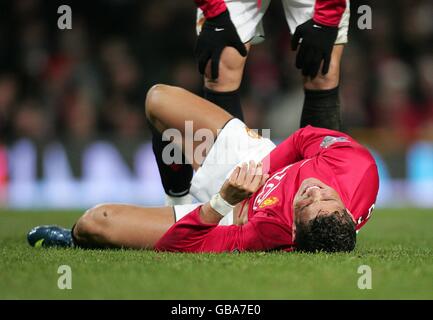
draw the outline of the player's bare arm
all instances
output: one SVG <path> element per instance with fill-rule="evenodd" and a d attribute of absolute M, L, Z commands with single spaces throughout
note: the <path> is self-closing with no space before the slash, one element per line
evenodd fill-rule
<path fill-rule="evenodd" d="M 252 160 L 249 164 L 243 163 L 240 167 L 236 167 L 230 176 L 223 185 L 218 196 L 222 198 L 216 201 L 221 201 L 223 206 L 225 201 L 227 203 L 227 207 L 233 207 L 249 197 L 263 185 L 269 176 L 263 173 L 262 167 L 262 163 L 255 164 Z M 218 211 L 211 200 L 203 206 L 200 212 L 200 216 L 203 223 L 210 223 L 217 224 L 224 216 L 224 212 L 218 212 Z M 240 221 L 239 220 L 239 225 L 244 223 Z"/>

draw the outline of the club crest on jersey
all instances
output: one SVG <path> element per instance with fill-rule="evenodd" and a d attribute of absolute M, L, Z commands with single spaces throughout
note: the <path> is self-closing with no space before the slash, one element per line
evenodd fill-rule
<path fill-rule="evenodd" d="M 254 202 L 253 209 L 257 210 L 262 203 L 267 199 L 273 198 L 270 195 L 280 184 L 283 179 L 287 173 L 288 169 L 294 165 L 292 163 L 281 170 L 275 173 L 268 179 L 260 192 L 257 196 Z"/>
<path fill-rule="evenodd" d="M 272 197 L 266 198 L 259 206 L 259 208 L 262 208 L 273 205 L 279 202 L 279 199 L 277 197 L 273 196 Z"/>
<path fill-rule="evenodd" d="M 321 144 L 320 145 L 321 148 L 327 148 L 333 144 L 339 142 L 350 142 L 348 138 L 346 137 L 338 137 L 326 136 L 323 140 Z"/>

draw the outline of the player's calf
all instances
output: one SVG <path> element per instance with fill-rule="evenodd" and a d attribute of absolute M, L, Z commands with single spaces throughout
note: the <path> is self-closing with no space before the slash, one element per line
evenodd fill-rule
<path fill-rule="evenodd" d="M 182 153 L 182 164 L 168 164 L 164 162 L 163 155 L 163 151 L 172 141 L 164 141 L 160 131 L 163 127 L 163 122 L 160 118 L 161 116 L 157 111 L 164 111 L 160 109 L 166 107 L 161 101 L 169 89 L 169 87 L 164 85 L 159 84 L 154 86 L 148 91 L 145 104 L 145 110 L 152 136 L 152 147 L 161 177 L 161 181 L 166 194 L 166 205 L 172 205 L 186 203 L 191 203 L 192 200 L 188 194 L 193 173 L 192 165 L 186 164 L 185 157 Z"/>
<path fill-rule="evenodd" d="M 340 63 L 343 50 L 343 45 L 336 45 L 333 50 L 329 70 L 326 74 L 318 73 L 315 78 L 304 77 L 304 85 L 305 97 L 300 124 L 300 128 L 309 125 L 340 131 L 341 127 L 340 102 L 339 97 L 339 86 Z"/>
<path fill-rule="evenodd" d="M 305 98 L 301 116 L 300 128 L 310 125 L 317 127 L 340 131 L 341 131 L 341 120 L 339 94 L 339 87 L 328 90 L 309 90 L 305 89 Z"/>
<path fill-rule="evenodd" d="M 339 85 L 340 70 L 341 60 L 342 56 L 344 47 L 343 45 L 334 45 L 332 52 L 331 58 L 328 71 L 324 75 L 322 72 L 323 62 L 318 73 L 314 78 L 308 77 L 303 77 L 304 87 L 307 90 L 329 90 L 334 88 Z"/>

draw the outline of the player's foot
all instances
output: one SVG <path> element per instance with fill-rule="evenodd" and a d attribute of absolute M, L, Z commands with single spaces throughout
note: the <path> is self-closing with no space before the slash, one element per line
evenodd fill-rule
<path fill-rule="evenodd" d="M 39 226 L 34 228 L 28 233 L 27 238 L 30 245 L 34 247 L 73 247 L 73 241 L 71 231 L 70 229 L 66 229 L 56 226 Z"/>

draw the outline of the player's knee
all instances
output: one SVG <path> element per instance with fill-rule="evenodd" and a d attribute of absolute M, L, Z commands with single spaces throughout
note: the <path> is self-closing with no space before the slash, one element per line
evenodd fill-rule
<path fill-rule="evenodd" d="M 339 82 L 339 74 L 334 72 L 328 72 L 328 73 L 324 75 L 320 73 L 313 79 L 309 78 L 304 80 L 304 88 L 308 89 L 309 90 L 327 90 L 332 89 L 338 86 Z"/>
<path fill-rule="evenodd" d="M 316 77 L 312 79 L 308 77 L 304 77 L 304 88 L 310 90 L 327 90 L 335 88 L 339 85 L 340 76 L 341 58 L 343 53 L 344 47 L 343 45 L 335 45 L 332 52 L 332 55 L 328 71 L 326 74 L 322 74 L 322 70 L 320 69 Z"/>
<path fill-rule="evenodd" d="M 219 92 L 235 91 L 239 88 L 242 78 L 243 69 L 237 70 L 229 69 L 225 67 L 220 65 L 219 74 L 218 79 L 211 79 L 210 75 L 205 75 L 205 85 L 208 89 Z"/>
<path fill-rule="evenodd" d="M 78 221 L 75 227 L 74 231 L 76 237 L 83 239 L 88 239 L 103 238 L 108 225 L 108 221 L 110 214 L 111 209 L 109 205 L 100 205 L 87 210 L 85 213 Z"/>
<path fill-rule="evenodd" d="M 218 79 L 212 79 L 211 74 L 211 67 L 209 63 L 206 69 L 205 76 L 205 86 L 209 89 L 216 91 L 233 91 L 238 89 L 242 80 L 243 72 L 246 60 L 246 58 L 239 55 L 235 48 L 228 47 L 224 49 L 224 50 L 221 56 L 219 66 L 219 72 Z"/>
<path fill-rule="evenodd" d="M 157 111 L 158 109 L 161 105 L 161 98 L 165 93 L 168 90 L 169 86 L 162 84 L 156 84 L 149 89 L 146 96 L 145 105 L 145 114 L 148 120 L 152 122 L 152 121 L 157 115 Z"/>

